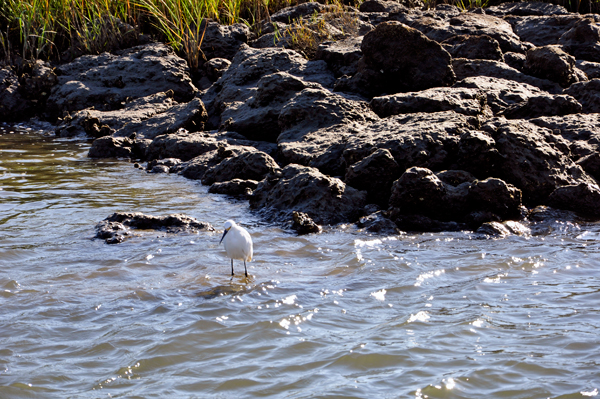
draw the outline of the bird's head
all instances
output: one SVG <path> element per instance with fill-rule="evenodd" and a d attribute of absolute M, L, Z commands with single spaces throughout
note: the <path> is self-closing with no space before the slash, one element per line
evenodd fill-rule
<path fill-rule="evenodd" d="M 229 231 L 235 224 L 236 223 L 232 220 L 227 220 L 224 225 L 224 233 L 219 243 L 220 245 L 226 235 Z"/>

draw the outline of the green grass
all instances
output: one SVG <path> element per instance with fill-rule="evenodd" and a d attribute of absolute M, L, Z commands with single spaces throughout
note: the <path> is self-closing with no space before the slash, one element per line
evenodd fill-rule
<path fill-rule="evenodd" d="M 93 54 L 116 49 L 129 37 L 142 33 L 149 34 L 169 44 L 180 54 L 185 57 L 192 68 L 197 67 L 202 56 L 200 49 L 203 37 L 203 21 L 209 18 L 228 24 L 241 22 L 251 25 L 269 15 L 269 4 L 262 0 L 2 0 L 0 4 L 0 60 L 11 65 L 18 57 L 25 60 L 48 59 L 59 59 L 68 55 Z"/>
<path fill-rule="evenodd" d="M 173 49 L 186 59 L 191 68 L 196 68 L 201 62 L 203 55 L 200 49 L 204 35 L 203 22 L 209 18 L 225 24 L 242 23 L 254 28 L 272 13 L 286 6 L 297 4 L 297 0 L 0 0 L 0 62 L 13 64 L 20 59 L 27 61 L 69 59 L 82 54 L 96 54 L 117 49 L 131 38 L 141 34 L 148 34 L 171 45 Z"/>
<path fill-rule="evenodd" d="M 0 0 L 0 63 L 12 65 L 35 60 L 67 60 L 82 54 L 98 54 L 104 51 L 112 51 L 135 43 L 139 34 L 147 34 L 172 46 L 177 53 L 186 59 L 190 67 L 194 69 L 201 65 L 203 56 L 201 47 L 204 36 L 204 21 L 209 18 L 225 24 L 244 23 L 260 34 L 258 22 L 268 19 L 269 15 L 287 6 L 298 4 L 298 0 Z M 306 21 L 296 21 L 298 26 L 287 33 L 299 43 L 299 47 L 306 46 L 311 47 L 312 40 L 319 40 L 307 33 Z M 581 11 L 585 8 L 598 12 L 599 0 L 559 0 L 571 11 Z M 433 7 L 439 2 L 450 2 L 464 9 L 488 5 L 488 0 L 426 0 L 426 7 Z M 340 5 L 340 0 L 325 0 L 330 3 Z M 357 5 L 364 0 L 356 0 Z"/>

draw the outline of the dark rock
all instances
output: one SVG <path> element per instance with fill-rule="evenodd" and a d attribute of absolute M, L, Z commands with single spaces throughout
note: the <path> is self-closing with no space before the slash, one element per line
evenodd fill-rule
<path fill-rule="evenodd" d="M 455 165 L 450 165 L 454 169 L 467 170 L 472 174 L 482 179 L 494 174 L 503 161 L 503 157 L 496 147 L 496 142 L 489 134 L 479 131 L 468 130 L 461 134 L 456 151 L 455 157 L 456 157 Z M 466 180 L 461 181 L 461 183 L 465 182 Z M 443 180 L 441 176 L 438 177 Z"/>
<path fill-rule="evenodd" d="M 531 210 L 528 215 L 528 219 L 532 222 L 536 224 L 541 223 L 546 224 L 555 222 L 559 221 L 563 221 L 576 222 L 577 218 L 574 212 L 566 210 L 557 209 L 544 205 L 540 205 Z M 537 226 L 531 226 L 539 232 L 539 229 L 535 228 Z"/>
<path fill-rule="evenodd" d="M 212 184 L 209 188 L 209 193 L 217 193 L 224 194 L 232 196 L 243 196 L 250 197 L 255 189 L 257 188 L 259 182 L 255 180 L 245 180 L 237 178 L 226 182 L 216 182 Z"/>
<path fill-rule="evenodd" d="M 96 227 L 97 231 L 96 238 L 106 239 L 111 238 L 117 234 L 121 233 L 122 234 L 129 234 L 126 227 L 121 223 L 104 220 L 104 221 L 100 222 Z"/>
<path fill-rule="evenodd" d="M 225 71 L 220 79 L 207 90 L 202 99 L 206 106 L 209 117 L 208 128 L 215 129 L 222 126 L 230 130 L 227 124 L 232 123 L 238 123 L 237 110 L 258 113 L 258 107 L 251 109 L 247 103 L 257 95 L 259 81 L 264 77 L 285 71 L 285 75 L 291 76 L 304 82 L 307 87 L 311 85 L 307 82 L 317 83 L 325 87 L 332 87 L 335 80 L 332 72 L 327 68 L 327 64 L 323 61 L 308 61 L 298 53 L 292 50 L 273 48 L 257 49 L 242 45 L 234 58 L 230 67 Z M 285 91 L 278 94 L 276 103 L 281 103 L 286 95 L 291 97 L 296 94 L 292 86 L 286 87 Z M 268 116 L 267 125 L 273 127 L 272 121 L 276 119 L 277 115 L 271 116 L 266 112 L 261 113 Z M 267 92 L 265 98 L 277 93 L 271 90 L 272 86 L 266 85 Z M 271 127 L 265 135 L 271 138 L 274 134 Z M 286 80 L 283 75 L 275 78 L 282 82 Z M 256 123 L 252 124 L 246 123 L 249 127 L 256 126 Z M 245 120 L 252 121 L 249 115 Z M 252 129 L 247 130 L 252 133 Z"/>
<path fill-rule="evenodd" d="M 541 89 L 526 83 L 521 83 L 510 80 L 485 76 L 472 76 L 464 79 L 456 83 L 454 87 L 459 87 L 476 89 L 480 92 L 486 93 L 487 99 L 487 103 L 495 114 L 499 114 L 507 108 L 514 104 L 521 104 L 527 101 L 529 98 L 541 96 L 545 94 Z"/>
<path fill-rule="evenodd" d="M 466 117 L 450 111 L 433 113 L 422 113 L 393 116 L 370 123 L 356 126 L 341 126 L 331 129 L 317 131 L 306 139 L 316 140 L 320 138 L 327 140 L 329 135 L 344 141 L 344 148 L 335 150 L 342 154 L 346 165 L 351 165 L 370 155 L 376 149 L 383 148 L 388 149 L 402 171 L 412 166 L 418 166 L 438 170 L 446 169 L 455 161 L 454 152 L 462 134 L 473 128 L 468 122 Z"/>
<path fill-rule="evenodd" d="M 282 132 L 278 139 L 278 143 L 296 141 L 308 133 L 319 129 L 338 124 L 361 123 L 377 120 L 377 116 L 370 110 L 367 103 L 363 101 L 359 101 L 321 89 L 308 88 L 303 90 L 286 103 L 279 114 L 278 124 Z"/>
<path fill-rule="evenodd" d="M 166 216 L 158 216 L 146 215 L 138 212 L 134 213 L 130 212 L 116 212 L 96 225 L 97 234 L 96 238 L 106 239 L 106 242 L 110 244 L 122 242 L 126 236 L 131 234 L 127 228 L 141 229 L 164 230 L 170 233 L 178 233 L 184 231 L 214 231 L 214 228 L 208 223 L 199 221 L 194 218 L 181 214 L 173 214 Z"/>
<path fill-rule="evenodd" d="M 525 64 L 526 59 L 526 55 L 524 54 L 516 53 L 512 52 L 508 52 L 504 54 L 504 62 L 512 68 L 513 68 L 519 71 L 523 72 L 523 68 Z"/>
<path fill-rule="evenodd" d="M 553 191 L 548 200 L 548 204 L 552 207 L 573 211 L 582 216 L 595 218 L 600 217 L 600 190 L 596 184 L 580 183 L 575 185 L 570 185 L 559 187 Z"/>
<path fill-rule="evenodd" d="M 528 98 L 525 102 L 512 105 L 499 114 L 512 119 L 522 119 L 535 118 L 543 116 L 549 116 L 573 114 L 581 112 L 582 106 L 579 102 L 572 97 L 567 95 L 554 95 L 544 94 Z"/>
<path fill-rule="evenodd" d="M 593 79 L 600 78 L 600 63 L 581 60 L 576 60 L 576 67 L 580 70 L 584 72 L 587 76 L 589 80 Z"/>
<path fill-rule="evenodd" d="M 287 166 L 282 170 L 269 176 L 259 183 L 250 200 L 251 208 L 260 209 L 264 216 L 272 219 L 287 220 L 291 215 L 292 211 L 307 213 L 317 224 L 333 224 L 357 220 L 366 200 L 366 193 L 345 185 L 341 180 L 324 175 L 314 168 L 291 164 Z"/>
<path fill-rule="evenodd" d="M 559 84 L 563 87 L 567 87 L 574 83 L 578 82 L 579 78 L 575 72 L 575 59 L 571 56 L 563 51 L 559 46 L 548 46 L 538 47 L 528 50 L 526 56 L 526 61 L 523 68 L 523 72 L 529 75 L 544 79 L 550 80 Z"/>
<path fill-rule="evenodd" d="M 181 169 L 179 173 L 183 176 L 189 179 L 197 180 L 201 180 L 208 169 L 216 165 L 222 160 L 217 156 L 218 152 L 215 148 L 214 150 L 210 150 L 203 153 L 182 164 Z"/>
<path fill-rule="evenodd" d="M 577 164 L 581 166 L 586 172 L 592 176 L 598 181 L 600 181 L 600 152 L 595 151 L 590 154 L 583 157 L 577 161 Z"/>
<path fill-rule="evenodd" d="M 407 113 L 428 112 L 435 112 L 451 110 L 464 115 L 473 116 L 485 113 L 487 109 L 487 98 L 484 92 L 475 89 L 459 88 L 433 88 L 418 92 L 398 94 L 372 98 L 370 106 L 376 114 L 383 118 L 391 115 L 395 115 Z"/>
<path fill-rule="evenodd" d="M 325 61 L 336 77 L 347 75 L 354 75 L 358 70 L 358 63 L 362 55 L 361 44 L 363 39 L 362 35 L 357 37 L 350 37 L 343 40 L 321 43 L 318 48 L 315 57 L 316 59 Z"/>
<path fill-rule="evenodd" d="M 152 229 L 156 230 L 165 229 L 169 232 L 178 232 L 182 230 L 191 230 L 189 231 L 199 230 L 214 231 L 214 229 L 209 223 L 196 220 L 195 218 L 180 214 L 172 214 L 165 216 L 157 216 L 147 215 L 137 212 L 116 212 L 104 220 L 111 222 L 116 222 L 132 228 L 143 229 Z"/>
<path fill-rule="evenodd" d="M 293 6 L 284 8 L 271 15 L 270 20 L 277 22 L 290 23 L 302 17 L 309 17 L 316 13 L 316 14 L 321 13 L 327 11 L 335 11 L 335 8 L 332 6 L 321 4 L 317 2 L 308 2 Z"/>
<path fill-rule="evenodd" d="M 587 82 L 582 82 L 574 84 L 563 92 L 571 96 L 572 96 L 580 102 L 583 108 L 583 112 L 588 113 L 600 113 L 600 79 L 593 79 Z"/>
<path fill-rule="evenodd" d="M 290 26 L 287 23 L 274 21 L 267 21 L 269 20 L 262 22 L 261 26 L 260 27 L 260 34 L 264 35 L 266 34 L 278 32 L 282 32 L 287 28 Z"/>
<path fill-rule="evenodd" d="M 499 119 L 490 121 L 483 126 L 483 130 L 488 132 L 494 140 L 496 148 L 502 156 L 502 162 L 496 165 L 495 176 L 521 189 L 523 194 L 523 202 L 527 205 L 536 205 L 545 203 L 549 195 L 558 187 L 581 182 L 592 182 L 591 178 L 577 165 L 570 159 L 568 143 L 561 138 L 553 135 L 551 131 L 524 121 L 505 121 Z"/>
<path fill-rule="evenodd" d="M 181 164 L 181 160 L 176 158 L 168 158 L 164 159 L 158 160 L 153 160 L 148 163 L 146 169 L 149 173 L 175 173 Z"/>
<path fill-rule="evenodd" d="M 97 139 L 93 142 L 88 153 L 88 157 L 93 158 L 111 158 L 115 157 L 120 158 L 128 158 L 132 157 L 132 153 L 133 141 L 128 138 L 106 136 Z"/>
<path fill-rule="evenodd" d="M 458 81 L 470 77 L 476 77 L 485 76 L 510 80 L 520 83 L 526 83 L 537 87 L 551 93 L 559 93 L 563 90 L 559 85 L 546 79 L 542 79 L 527 75 L 515 69 L 510 67 L 506 63 L 490 60 L 470 60 L 462 58 L 452 60 L 452 65 Z"/>
<path fill-rule="evenodd" d="M 216 182 L 223 182 L 232 180 L 235 178 L 246 180 L 254 180 L 259 181 L 263 179 L 267 174 L 272 173 L 280 169 L 276 162 L 268 154 L 259 151 L 251 147 L 232 146 L 219 146 L 217 153 L 217 157 L 222 160 L 218 164 L 207 169 L 202 177 L 202 183 L 206 185 L 210 185 Z"/>
<path fill-rule="evenodd" d="M 322 88 L 318 84 L 306 81 L 285 72 L 279 72 L 264 76 L 257 82 L 255 95 L 246 102 L 228 106 L 221 114 L 221 119 L 227 121 L 227 129 L 235 131 L 252 140 L 259 140 L 271 142 L 276 142 L 281 130 L 279 119 L 282 109 L 287 102 L 305 88 Z"/>
<path fill-rule="evenodd" d="M 146 156 L 148 160 L 167 158 L 178 158 L 185 162 L 209 151 L 216 150 L 220 139 L 227 138 L 227 134 L 219 136 L 208 132 L 196 132 L 192 133 L 185 130 L 181 130 L 172 134 L 157 136 L 149 145 L 146 152 Z"/>
<path fill-rule="evenodd" d="M 292 228 L 300 235 L 315 233 L 320 233 L 322 229 L 319 225 L 316 224 L 308 214 L 302 212 L 292 211 L 292 217 L 293 221 Z"/>
<path fill-rule="evenodd" d="M 127 227 L 121 223 L 104 220 L 100 222 L 96 225 L 96 234 L 95 238 L 104 239 L 107 244 L 117 244 L 123 242 L 131 233 Z"/>
<path fill-rule="evenodd" d="M 219 143 L 253 147 L 268 154 L 274 154 L 277 148 L 275 144 L 260 142 L 256 142 L 247 140 L 242 136 L 233 132 L 196 132 L 192 133 L 184 130 L 180 130 L 172 134 L 158 136 L 148 145 L 145 156 L 149 160 L 164 158 L 178 158 L 185 162 L 205 153 L 217 149 Z"/>
<path fill-rule="evenodd" d="M 470 187 L 468 196 L 471 203 L 471 209 L 489 211 L 498 216 L 503 220 L 516 218 L 520 218 L 521 195 L 521 191 L 515 187 L 499 179 L 493 178 L 489 178 L 485 180 L 473 182 Z"/>
<path fill-rule="evenodd" d="M 176 56 L 165 44 L 153 43 L 143 46 L 139 46 L 113 54 L 105 53 L 95 56 L 90 55 L 80 57 L 70 63 L 60 66 L 59 82 L 53 89 L 47 103 L 49 111 L 58 114 L 94 107 L 98 110 L 109 110 L 120 109 L 128 99 L 134 99 L 172 90 L 175 101 L 186 102 L 192 100 L 196 91 L 189 76 L 186 61 Z"/>
<path fill-rule="evenodd" d="M 241 44 L 249 42 L 254 37 L 250 30 L 245 24 L 237 23 L 230 25 L 222 25 L 213 21 L 205 20 L 201 22 L 200 31 L 204 31 L 201 49 L 207 60 L 218 58 L 223 58 L 228 60 L 232 60 Z"/>
<path fill-rule="evenodd" d="M 110 126 L 101 123 L 99 119 L 87 114 L 83 118 L 79 123 L 83 128 L 86 134 L 96 138 L 113 135 L 115 131 Z M 70 125 L 65 129 L 68 131 L 77 131 L 74 129 L 69 129 L 76 126 Z"/>
<path fill-rule="evenodd" d="M 550 129 L 553 134 L 561 136 L 567 140 L 570 154 L 573 159 L 578 160 L 591 154 L 598 152 L 600 143 L 600 114 L 595 113 L 591 114 L 575 114 L 563 116 L 543 117 L 532 119 L 529 121 L 538 126 Z"/>
<path fill-rule="evenodd" d="M 323 18 L 326 22 L 326 26 L 332 31 L 336 30 L 342 34 L 331 38 L 336 39 L 350 39 L 354 37 L 361 37 L 374 29 L 374 25 L 366 21 L 362 20 L 360 13 L 356 12 L 349 8 L 347 12 L 343 13 L 337 12 L 324 13 Z"/>
<path fill-rule="evenodd" d="M 505 237 L 511 235 L 511 233 L 509 229 L 501 223 L 494 221 L 486 222 L 481 225 L 476 231 L 476 233 L 494 237 Z"/>
<path fill-rule="evenodd" d="M 481 59 L 488 59 L 500 61 L 504 61 L 503 53 L 497 40 L 485 35 L 458 35 L 445 40 L 441 44 L 450 54 L 454 58 Z"/>
<path fill-rule="evenodd" d="M 207 118 L 207 113 L 201 100 L 196 98 L 187 103 L 178 103 L 172 97 L 172 92 L 159 93 L 134 100 L 126 104 L 122 109 L 109 111 L 101 111 L 93 109 L 87 109 L 77 112 L 63 120 L 55 130 L 55 134 L 60 137 L 71 137 L 79 135 L 88 135 L 94 137 L 100 137 L 106 135 L 113 135 L 117 137 L 128 137 L 135 133 L 138 139 L 153 139 L 159 135 L 176 132 L 180 129 L 186 129 L 201 130 Z M 102 130 L 103 125 L 109 129 Z"/>
<path fill-rule="evenodd" d="M 395 1 L 385 0 L 367 0 L 360 4 L 359 11 L 364 12 L 377 12 L 381 13 L 386 12 L 386 13 L 401 12 L 406 12 L 409 10 L 400 3 Z"/>
<path fill-rule="evenodd" d="M 511 234 L 521 236 L 530 236 L 532 232 L 530 228 L 526 226 L 524 222 L 514 221 L 513 219 L 508 221 L 504 221 L 503 224 L 509 230 Z M 523 218 L 527 212 L 526 208 L 523 207 L 524 212 L 522 212 Z"/>
<path fill-rule="evenodd" d="M 435 173 L 438 179 L 439 179 L 444 183 L 448 185 L 454 186 L 458 186 L 464 183 L 469 183 L 474 181 L 477 179 L 471 173 L 461 170 L 447 170 Z"/>
<path fill-rule="evenodd" d="M 388 218 L 384 216 L 383 212 L 379 211 L 372 213 L 367 216 L 361 217 L 357 223 L 358 227 L 368 232 L 383 235 L 395 235 L 399 233 L 399 231 L 396 225 L 393 221 Z"/>
<path fill-rule="evenodd" d="M 486 8 L 486 14 L 501 17 L 508 15 L 525 16 L 538 16 L 561 15 L 568 14 L 568 11 L 563 6 L 554 4 L 534 1 L 535 2 L 511 2 L 503 3 L 499 5 Z"/>
<path fill-rule="evenodd" d="M 390 17 L 390 14 L 385 12 L 362 12 L 358 16 L 362 22 L 363 21 L 368 24 L 374 27 L 382 23 L 390 21 L 390 19 L 394 20 L 395 18 Z"/>
<path fill-rule="evenodd" d="M 155 165 L 152 169 L 147 172 L 152 173 L 170 173 L 170 169 L 168 166 L 164 165 Z"/>
<path fill-rule="evenodd" d="M 420 32 L 401 23 L 393 21 L 380 24 L 372 31 L 365 35 L 361 45 L 363 56 L 359 63 L 358 71 L 350 80 L 337 82 L 336 91 L 354 91 L 370 97 L 386 93 L 391 94 L 401 92 L 416 91 L 438 86 L 448 86 L 454 83 L 455 77 L 450 64 L 451 57 L 439 44 L 429 39 Z"/>
<path fill-rule="evenodd" d="M 392 195 L 390 199 L 390 207 L 394 208 L 398 208 L 400 213 L 406 215 L 411 215 L 416 214 L 451 220 L 448 215 L 444 215 L 446 210 L 440 208 L 447 191 L 447 186 L 428 169 L 416 167 L 413 167 L 406 170 L 399 179 L 394 182 L 392 189 Z"/>
<path fill-rule="evenodd" d="M 283 25 L 280 31 L 276 32 L 266 33 L 262 35 L 257 39 L 249 43 L 250 46 L 257 49 L 262 49 L 274 47 L 275 48 L 289 48 L 293 47 L 293 42 L 292 38 L 288 33 L 290 28 L 289 25 L 281 23 L 277 23 L 277 25 Z M 286 33 L 285 35 L 282 33 Z"/>
<path fill-rule="evenodd" d="M 347 184 L 357 189 L 367 191 L 367 202 L 378 204 L 382 207 L 387 208 L 389 198 L 391 194 L 391 187 L 393 182 L 400 177 L 402 172 L 388 149 L 378 149 L 368 156 L 352 165 L 348 168 L 344 179 Z"/>
<path fill-rule="evenodd" d="M 557 133 L 524 121 L 508 121 L 504 119 L 494 119 L 482 126 L 484 131 L 477 131 L 465 117 L 450 111 L 427 114 L 423 113 L 389 117 L 377 121 L 358 124 L 341 124 L 317 130 L 307 134 L 300 140 L 290 142 L 286 148 L 288 157 L 293 156 L 307 164 L 327 166 L 323 169 L 334 170 L 336 175 L 345 174 L 347 167 L 370 155 L 375 149 L 384 148 L 389 151 L 401 170 L 414 166 L 425 167 L 432 170 L 461 169 L 469 172 L 481 179 L 491 176 L 504 180 L 522 190 L 524 203 L 531 205 L 544 203 L 552 191 L 559 186 L 581 182 L 591 182 L 592 178 L 571 160 L 570 144 Z M 332 160 L 338 160 L 336 165 Z"/>
<path fill-rule="evenodd" d="M 462 11 L 455 5 L 442 3 L 440 4 L 436 4 L 435 7 L 435 15 L 440 16 L 438 17 L 443 17 L 447 18 L 459 15 Z"/>
<path fill-rule="evenodd" d="M 572 28 L 561 36 L 558 43 L 562 45 L 565 51 L 566 51 L 578 59 L 596 62 L 600 62 L 600 27 L 594 18 L 583 18 L 574 24 Z"/>
<path fill-rule="evenodd" d="M 449 162 L 449 153 L 457 141 L 462 129 L 467 130 L 472 127 L 464 116 L 449 111 L 444 112 L 409 114 L 361 122 L 342 123 L 306 132 L 300 137 L 291 138 L 289 142 L 280 142 L 279 146 L 282 155 L 286 160 L 319 168 L 322 172 L 335 176 L 345 176 L 347 166 L 351 165 L 370 155 L 375 149 L 382 148 L 388 149 L 402 170 L 414 165 L 428 167 L 438 170 Z"/>
<path fill-rule="evenodd" d="M 32 65 L 30 73 L 24 72 L 19 78 L 19 91 L 23 97 L 31 101 L 35 107 L 43 107 L 52 89 L 58 82 L 58 78 L 54 70 L 49 63 L 38 60 L 31 64 Z M 39 112 L 40 108 L 36 111 Z"/>
<path fill-rule="evenodd" d="M 445 13 L 437 11 L 431 16 L 427 12 L 419 13 L 418 12 L 397 14 L 395 17 L 401 22 L 418 30 L 424 33 L 427 37 L 440 43 L 457 35 L 485 35 L 494 39 L 499 43 L 500 47 L 503 52 L 524 52 L 527 48 L 513 31 L 512 27 L 507 21 L 493 16 L 480 13 L 460 12 L 455 6 L 456 12 L 443 15 Z"/>
<path fill-rule="evenodd" d="M 231 63 L 228 59 L 224 58 L 212 58 L 205 63 L 203 67 L 209 80 L 212 82 L 216 82 L 229 67 Z"/>
<path fill-rule="evenodd" d="M 19 84 L 18 79 L 14 72 L 8 68 L 0 67 L 0 120 L 5 121 L 15 121 L 20 119 L 24 119 L 31 115 L 33 111 L 33 104 L 25 99 L 21 94 L 19 90 Z"/>
<path fill-rule="evenodd" d="M 223 182 L 216 182 L 212 184 L 209 188 L 209 193 L 215 193 L 228 195 L 233 196 L 244 196 L 248 197 L 252 195 L 253 190 L 257 189 L 258 181 L 254 180 L 244 180 L 237 178 L 229 181 Z"/>
<path fill-rule="evenodd" d="M 197 156 L 209 151 L 217 149 L 217 139 L 208 133 L 190 133 L 186 131 L 181 131 L 173 134 L 163 135 L 156 137 L 149 146 L 147 150 L 146 156 L 148 160 L 164 158 L 178 158 L 185 162 Z"/>
<path fill-rule="evenodd" d="M 577 14 L 566 14 L 562 15 L 552 15 L 530 16 L 511 18 L 506 19 L 511 22 L 514 32 L 519 36 L 522 41 L 531 43 L 536 46 L 542 46 L 558 44 L 560 37 L 574 26 L 582 17 Z"/>
<path fill-rule="evenodd" d="M 197 149 L 200 154 L 184 163 L 177 170 L 180 174 L 189 179 L 202 180 L 203 185 L 211 185 L 216 182 L 226 182 L 234 179 L 255 180 L 261 180 L 267 174 L 279 169 L 277 163 L 267 154 L 258 150 L 254 147 L 229 144 L 225 141 L 220 141 L 211 136 L 203 144 L 199 141 Z"/>
<path fill-rule="evenodd" d="M 468 226 L 476 227 L 485 222 L 516 217 L 520 217 L 521 191 L 499 179 L 489 178 L 482 181 L 463 182 L 455 186 L 443 182 L 428 169 L 414 167 L 407 170 L 393 185 L 389 214 L 400 228 L 408 228 L 412 230 L 436 230 L 444 226 L 444 223 L 455 223 L 457 228 Z M 424 223 L 420 228 L 417 223 Z M 421 220 L 416 215 L 423 216 Z"/>
<path fill-rule="evenodd" d="M 482 234 L 487 236 L 503 238 L 511 235 L 526 236 L 530 236 L 532 232 L 530 228 L 527 227 L 521 223 L 514 221 L 506 221 L 502 223 L 491 221 L 493 222 L 487 222 L 481 225 L 476 231 L 476 233 Z"/>

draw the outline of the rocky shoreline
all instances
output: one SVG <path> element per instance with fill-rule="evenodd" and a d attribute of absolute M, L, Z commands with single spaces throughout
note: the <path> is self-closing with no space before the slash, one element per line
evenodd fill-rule
<path fill-rule="evenodd" d="M 321 231 L 319 226 L 354 222 L 372 232 L 474 230 L 491 235 L 522 234 L 515 221 L 574 214 L 593 220 L 600 218 L 600 15 L 568 13 L 563 7 L 546 3 L 509 3 L 465 12 L 445 4 L 426 11 L 395 1 L 367 0 L 357 9 L 333 10 L 319 3 L 306 3 L 279 11 L 264 24 L 263 35 L 257 38 L 245 25 L 224 26 L 210 21 L 202 47 L 207 59 L 199 72 L 191 73 L 185 62 L 162 43 L 147 43 L 111 54 L 87 55 L 56 67 L 40 61 L 18 77 L 10 68 L 0 68 L 0 121 L 36 116 L 55 122 L 58 137 L 86 136 L 95 138 L 88 156 L 129 158 L 139 163 L 144 162 L 149 173 L 177 173 L 210 186 L 210 191 L 247 198 L 251 207 L 268 220 L 278 223 L 292 222 L 300 233 Z M 298 43 L 277 32 L 293 32 L 286 23 L 303 16 L 312 20 L 312 25 L 302 28 L 319 40 L 315 52 L 298 51 Z"/>

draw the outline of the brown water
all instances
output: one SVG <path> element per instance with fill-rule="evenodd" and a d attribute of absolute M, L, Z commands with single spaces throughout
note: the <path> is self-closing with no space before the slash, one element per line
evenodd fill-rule
<path fill-rule="evenodd" d="M 551 235 L 490 240 L 467 233 L 412 234 L 390 237 L 371 237 L 349 228 L 301 237 L 262 222 L 249 211 L 246 203 L 210 194 L 197 182 L 170 175 L 150 175 L 123 161 L 98 161 L 85 158 L 90 143 L 50 139 L 34 131 L 15 131 L 3 126 L 0 137 L 0 398 L 218 398 L 241 397 L 309 398 L 583 398 L 597 395 L 600 388 L 600 227 L 596 224 L 580 226 L 557 222 Z M 220 232 L 172 235 L 147 231 L 117 246 L 93 239 L 95 224 L 115 211 L 138 211 L 158 215 L 181 212 L 219 226 L 230 217 L 248 228 L 254 239 L 255 260 L 248 264 L 252 278 L 242 278 L 243 266 L 236 262 L 237 276 L 230 281 L 229 263 L 219 242 Z"/>

